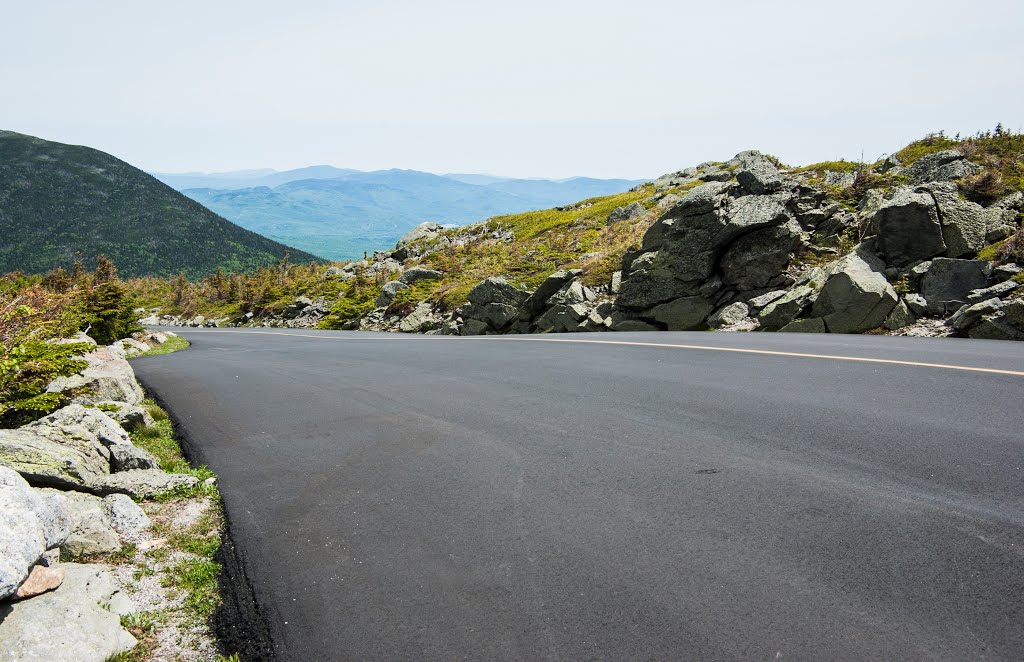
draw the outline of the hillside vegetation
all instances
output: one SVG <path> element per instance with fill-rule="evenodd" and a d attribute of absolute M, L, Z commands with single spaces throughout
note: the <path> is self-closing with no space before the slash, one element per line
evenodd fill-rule
<path fill-rule="evenodd" d="M 67 269 L 78 256 L 91 268 L 97 255 L 108 255 L 126 276 L 184 274 L 196 279 L 210 274 L 220 267 L 233 271 L 249 271 L 290 254 L 292 261 L 307 262 L 316 259 L 313 255 L 285 246 L 231 223 L 140 170 L 112 156 L 88 147 L 66 145 L 8 131 L 0 131 L 0 272 L 41 273 L 62 265 Z"/>
<path fill-rule="evenodd" d="M 405 233 L 425 220 L 452 225 L 460 225 L 498 214 L 540 209 L 572 202 L 583 198 L 623 191 L 638 183 L 634 181 L 579 178 L 561 181 L 499 179 L 468 182 L 452 176 L 442 176 L 409 170 L 363 172 L 321 168 L 302 169 L 296 173 L 297 178 L 310 171 L 310 177 L 286 181 L 278 181 L 289 173 L 278 173 L 253 179 L 249 187 L 239 188 L 237 180 L 210 179 L 205 187 L 179 189 L 186 195 L 248 229 L 331 259 L 359 259 L 368 251 L 390 247 Z M 201 178 L 161 175 L 169 182 L 195 182 Z"/>

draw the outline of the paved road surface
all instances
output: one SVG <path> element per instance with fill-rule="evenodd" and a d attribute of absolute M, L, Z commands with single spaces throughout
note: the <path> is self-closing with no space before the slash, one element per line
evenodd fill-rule
<path fill-rule="evenodd" d="M 139 377 L 170 406 L 205 463 L 218 472 L 236 542 L 245 553 L 256 592 L 268 608 L 276 650 L 284 660 L 603 660 L 1024 659 L 1024 343 L 828 335 L 672 333 L 456 338 L 308 331 L 183 331 L 194 346 L 185 352 L 134 361 Z M 980 371 L 912 365 L 931 363 L 984 369 Z M 881 359 L 853 361 L 789 353 Z"/>

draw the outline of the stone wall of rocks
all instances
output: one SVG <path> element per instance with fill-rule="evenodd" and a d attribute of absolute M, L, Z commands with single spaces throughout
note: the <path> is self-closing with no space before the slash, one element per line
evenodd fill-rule
<path fill-rule="evenodd" d="M 481 282 L 469 293 L 467 305 L 445 316 L 423 301 L 407 316 L 386 314 L 385 305 L 403 288 L 407 273 L 395 253 L 374 256 L 394 274 L 376 310 L 351 328 L 464 335 L 588 331 L 721 330 L 853 333 L 881 330 L 909 335 L 959 335 L 980 338 L 1023 339 L 1024 329 L 1019 312 L 1023 284 L 1012 278 L 1022 270 L 1018 264 L 995 265 L 976 258 L 979 250 L 1016 232 L 1024 195 L 1018 192 L 986 208 L 962 198 L 952 180 L 981 170 L 955 150 L 925 156 L 908 169 L 891 157 L 879 170 L 902 175 L 907 183 L 889 190 L 869 189 L 855 209 L 845 209 L 829 195 L 827 186 L 849 186 L 855 182 L 855 173 L 827 173 L 824 184 L 811 181 L 807 174 L 781 171 L 771 159 L 755 151 L 744 152 L 724 164 L 703 164 L 655 180 L 657 194 L 650 199 L 662 213 L 645 234 L 640 248 L 624 255 L 621 269 L 604 288 L 589 288 L 578 282 L 579 271 L 556 271 L 534 291 L 520 290 L 498 275 Z M 644 208 L 639 203 L 613 211 L 615 217 L 632 218 Z M 667 191 L 679 186 L 692 186 L 683 196 Z M 430 238 L 431 228 L 423 227 L 416 238 Z"/>
<path fill-rule="evenodd" d="M 133 352 L 143 351 L 138 340 L 126 339 L 108 347 L 97 347 L 84 357 L 89 365 L 79 374 L 52 382 L 48 390 L 71 394 L 73 403 L 22 428 L 0 430 L 0 566 L 0 656 L 5 660 L 56 660 L 103 661 L 136 645 L 136 639 L 122 627 L 120 617 L 137 611 L 130 598 L 120 590 L 108 565 L 66 562 L 71 559 L 115 552 L 149 526 L 148 515 L 133 501 L 182 486 L 194 486 L 199 481 L 193 476 L 164 473 L 153 456 L 132 443 L 127 430 L 154 422 L 142 405 L 143 393 L 126 358 L 126 348 Z M 150 335 L 148 342 L 160 341 Z"/>

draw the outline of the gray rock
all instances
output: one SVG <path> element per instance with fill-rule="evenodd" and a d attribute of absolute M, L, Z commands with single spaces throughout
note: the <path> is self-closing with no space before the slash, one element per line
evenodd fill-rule
<path fill-rule="evenodd" d="M 548 304 L 548 300 L 557 292 L 576 277 L 583 270 L 576 269 L 555 272 L 548 276 L 526 300 L 523 305 L 524 309 L 534 314 L 541 312 Z"/>
<path fill-rule="evenodd" d="M 417 242 L 435 237 L 443 231 L 443 226 L 433 222 L 424 222 L 414 228 L 401 237 L 397 243 L 396 248 L 401 248 Z"/>
<path fill-rule="evenodd" d="M 492 302 L 481 305 L 474 305 L 463 309 L 463 314 L 467 319 L 474 319 L 483 321 L 491 328 L 495 330 L 501 330 L 518 317 L 519 313 L 519 308 L 502 303 Z"/>
<path fill-rule="evenodd" d="M 1024 286 L 1023 284 L 1010 280 L 1006 280 L 986 288 L 973 290 L 968 293 L 966 300 L 968 304 L 976 303 L 994 297 L 1003 297 Z"/>
<path fill-rule="evenodd" d="M 962 199 L 953 184 L 940 183 L 930 185 L 922 189 L 932 195 L 938 208 L 938 215 L 942 228 L 943 240 L 946 246 L 946 255 L 953 258 L 972 257 L 985 245 L 986 228 L 983 208 L 976 204 Z"/>
<path fill-rule="evenodd" d="M 790 220 L 782 225 L 756 230 L 742 236 L 731 244 L 720 259 L 719 265 L 722 271 L 722 280 L 725 285 L 734 287 L 740 291 L 764 288 L 779 277 L 791 260 L 793 252 L 800 243 L 801 232 L 799 224 L 794 220 Z"/>
<path fill-rule="evenodd" d="M 54 496 L 38 490 L 33 490 L 17 472 L 5 466 L 0 466 L 0 566 L 0 601 L 13 593 L 28 576 L 30 569 L 46 550 L 60 545 L 70 532 L 70 516 L 66 499 L 61 495 Z"/>
<path fill-rule="evenodd" d="M 116 411 L 104 411 L 109 417 L 113 419 L 125 430 L 129 432 L 141 427 L 155 425 L 155 421 L 147 409 L 143 406 L 133 405 L 124 402 L 104 401 L 97 404 L 97 407 L 107 406 L 108 408 L 113 407 L 117 407 Z"/>
<path fill-rule="evenodd" d="M 771 195 L 748 195 L 732 200 L 723 194 L 731 185 L 715 183 L 698 186 L 689 193 L 650 229 L 644 239 L 645 252 L 628 264 L 617 300 L 619 306 L 631 309 L 643 309 L 684 296 L 698 294 L 702 283 L 712 275 L 721 250 L 744 233 L 775 225 L 783 225 L 793 219 L 786 205 L 793 197 L 793 193 L 779 193 Z"/>
<path fill-rule="evenodd" d="M 622 279 L 622 271 L 620 270 L 612 273 L 611 280 L 609 288 L 611 293 L 616 294 L 620 291 L 621 287 Z"/>
<path fill-rule="evenodd" d="M 692 330 L 702 328 L 713 307 L 710 301 L 698 296 L 684 297 L 655 306 L 647 311 L 641 313 L 641 317 L 652 319 L 665 325 L 668 330 Z"/>
<path fill-rule="evenodd" d="M 111 472 L 116 472 L 143 469 L 154 469 L 159 467 L 159 462 L 150 452 L 130 444 L 117 444 L 109 447 Z"/>
<path fill-rule="evenodd" d="M 96 480 L 90 487 L 92 492 L 103 495 L 118 493 L 126 494 L 134 498 L 149 498 L 161 493 L 177 489 L 194 487 L 199 483 L 198 478 L 184 474 L 169 474 L 156 469 L 124 471 L 103 476 Z"/>
<path fill-rule="evenodd" d="M 994 297 L 987 300 L 968 306 L 961 307 L 945 324 L 961 332 L 965 331 L 981 319 L 982 315 L 988 315 L 997 312 L 1003 307 L 1003 302 L 999 299 Z"/>
<path fill-rule="evenodd" d="M 647 209 L 639 202 L 635 202 L 628 205 L 619 207 L 612 211 L 607 218 L 607 223 L 611 224 L 622 221 L 635 219 L 643 216 L 647 213 Z"/>
<path fill-rule="evenodd" d="M 788 333 L 798 332 L 801 333 L 825 333 L 827 330 L 824 320 L 820 318 L 807 318 L 803 319 L 797 319 L 787 324 L 778 331 Z"/>
<path fill-rule="evenodd" d="M 571 304 L 555 304 L 536 321 L 536 329 L 542 332 L 564 332 L 575 331 L 581 323 L 585 323 L 592 311 L 586 304 L 579 303 Z"/>
<path fill-rule="evenodd" d="M 125 494 L 112 494 L 103 498 L 103 508 L 109 522 L 117 532 L 124 535 L 133 536 L 150 527 L 151 523 L 148 517 L 141 507 Z"/>
<path fill-rule="evenodd" d="M 108 517 L 101 498 L 93 495 L 77 492 L 64 492 L 70 513 L 71 529 L 66 539 L 60 546 L 62 558 L 77 558 L 88 555 L 113 553 L 121 549 L 121 542 Z"/>
<path fill-rule="evenodd" d="M 899 301 L 886 318 L 883 326 L 889 330 L 896 330 L 913 324 L 916 320 L 916 316 L 911 311 L 904 301 Z"/>
<path fill-rule="evenodd" d="M 116 341 L 113 345 L 118 346 L 125 354 L 126 358 L 138 356 L 150 351 L 151 347 L 145 343 L 137 341 L 131 338 L 126 338 Z"/>
<path fill-rule="evenodd" d="M 401 291 L 410 288 L 406 283 L 399 281 L 389 281 L 382 287 L 382 291 L 375 300 L 375 307 L 382 308 L 389 306 L 392 302 L 397 294 Z"/>
<path fill-rule="evenodd" d="M 878 230 L 878 247 L 885 256 L 886 263 L 896 266 L 903 266 L 918 260 L 924 260 L 945 253 L 946 247 L 935 201 L 929 193 L 917 192 L 902 186 L 893 195 L 878 211 L 875 216 Z"/>
<path fill-rule="evenodd" d="M 399 331 L 407 333 L 422 333 L 436 328 L 440 325 L 440 321 L 434 313 L 432 305 L 428 302 L 420 302 L 411 313 L 402 320 L 399 326 Z"/>
<path fill-rule="evenodd" d="M 707 321 L 708 326 L 716 329 L 735 324 L 747 318 L 750 311 L 747 305 L 741 302 L 734 302 L 721 308 L 709 317 Z"/>
<path fill-rule="evenodd" d="M 787 294 L 787 290 L 775 290 L 752 298 L 746 303 L 752 310 L 758 310 L 777 300 L 786 294 Z"/>
<path fill-rule="evenodd" d="M 444 274 L 439 271 L 422 267 L 413 267 L 403 272 L 398 281 L 408 284 L 423 280 L 437 280 L 443 278 Z"/>
<path fill-rule="evenodd" d="M 137 642 L 120 624 L 120 615 L 102 607 L 125 604 L 125 596 L 118 589 L 112 574 L 105 566 L 94 564 L 83 565 L 70 563 L 59 566 L 64 572 L 64 580 L 57 589 L 29 599 L 9 604 L 0 604 L 0 640 L 6 660 L 41 661 L 73 660 L 77 662 L 103 662 L 134 647 Z"/>
<path fill-rule="evenodd" d="M 740 168 L 736 173 L 737 182 L 748 192 L 754 194 L 761 194 L 772 193 L 779 190 L 786 184 L 785 180 L 772 162 L 755 150 L 752 150 L 737 156 L 740 163 Z"/>
<path fill-rule="evenodd" d="M 81 426 L 70 426 L 63 428 L 40 426 L 28 426 L 12 430 L 0 430 L 0 463 L 17 471 L 31 484 L 39 486 L 52 486 L 67 489 L 86 489 L 110 471 L 109 450 L 90 432 Z"/>
<path fill-rule="evenodd" d="M 1012 278 L 1021 272 L 1024 268 L 1014 263 L 1009 263 L 994 267 L 992 274 L 992 279 L 996 281 L 1004 281 Z"/>
<path fill-rule="evenodd" d="M 832 333 L 861 333 L 881 326 L 898 301 L 898 295 L 881 273 L 873 270 L 867 262 L 858 256 L 854 259 L 848 259 L 842 270 L 831 275 L 825 283 L 812 308 L 812 316 L 822 318 L 828 331 Z"/>
<path fill-rule="evenodd" d="M 817 291 L 806 285 L 799 285 L 774 301 L 766 305 L 759 313 L 757 318 L 761 326 L 769 330 L 776 330 L 785 326 L 798 317 L 803 310 L 812 305 L 817 295 Z"/>
<path fill-rule="evenodd" d="M 465 320 L 461 327 L 460 332 L 462 336 L 486 335 L 490 330 L 489 325 L 484 321 L 470 318 Z"/>
<path fill-rule="evenodd" d="M 76 392 L 73 402 L 81 404 L 93 404 L 109 400 L 138 404 L 144 400 L 144 394 L 141 387 L 136 380 L 133 369 L 117 348 L 109 347 L 101 347 L 83 356 L 88 365 L 81 373 L 66 377 L 59 377 L 48 385 L 47 392 Z"/>
<path fill-rule="evenodd" d="M 927 301 L 920 295 L 915 293 L 905 294 L 903 298 L 904 302 L 911 313 L 918 317 L 923 317 L 927 311 Z"/>
<path fill-rule="evenodd" d="M 1024 331 L 1007 323 L 1004 318 L 1001 319 L 997 316 L 984 316 L 967 331 L 968 337 L 975 339 L 1007 340 L 1020 341 L 1024 341 Z"/>
<path fill-rule="evenodd" d="M 468 293 L 467 298 L 470 304 L 481 306 L 491 303 L 498 303 L 517 308 L 524 302 L 528 294 L 509 283 L 502 277 L 491 277 L 479 283 Z"/>
<path fill-rule="evenodd" d="M 112 417 L 102 410 L 95 407 L 88 407 L 78 404 L 72 404 L 56 411 L 26 426 L 30 428 L 47 427 L 66 428 L 79 426 L 89 431 L 105 446 L 124 444 L 132 444 L 129 435 Z"/>
<path fill-rule="evenodd" d="M 887 157 L 879 168 L 879 172 L 883 174 L 902 167 L 902 164 L 896 155 L 892 154 Z"/>
<path fill-rule="evenodd" d="M 981 167 L 966 160 L 962 152 L 955 150 L 947 150 L 923 156 L 905 170 L 905 174 L 909 176 L 914 184 L 938 181 L 949 181 L 980 172 Z"/>
<path fill-rule="evenodd" d="M 967 297 L 972 290 L 986 288 L 990 271 L 990 264 L 983 260 L 964 260 L 945 258 L 935 258 L 926 274 L 921 278 L 920 291 L 928 303 L 927 311 L 929 315 L 944 315 L 954 312 L 967 302 Z"/>
<path fill-rule="evenodd" d="M 668 208 L 672 206 L 681 200 L 681 196 L 671 193 L 666 195 L 658 201 L 657 208 L 663 210 Z"/>
<path fill-rule="evenodd" d="M 638 332 L 659 331 L 660 327 L 635 319 L 623 319 L 613 323 L 611 327 L 611 331 L 624 332 Z"/>
<path fill-rule="evenodd" d="M 588 303 L 596 300 L 596 294 L 589 288 L 583 285 L 578 281 L 573 281 L 566 284 L 547 300 L 550 305 L 561 305 L 565 306 Z"/>
<path fill-rule="evenodd" d="M 1006 321 L 1019 329 L 1024 330 L 1024 299 L 1018 299 L 1004 303 L 1003 310 L 1005 315 Z"/>

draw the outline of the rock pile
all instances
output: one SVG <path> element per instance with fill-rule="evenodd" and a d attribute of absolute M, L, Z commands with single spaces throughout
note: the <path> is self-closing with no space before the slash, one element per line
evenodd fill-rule
<path fill-rule="evenodd" d="M 133 444 L 125 428 L 153 423 L 142 403 L 143 393 L 125 356 L 127 350 L 137 350 L 141 340 L 126 339 L 107 347 L 98 347 L 84 357 L 89 365 L 80 374 L 54 381 L 48 390 L 73 395 L 73 403 L 23 427 L 0 430 L 0 585 L 0 639 L 4 660 L 105 660 L 136 645 L 133 636 L 121 627 L 120 616 L 137 611 L 129 598 L 119 591 L 109 567 L 98 564 L 61 563 L 65 559 L 115 552 L 150 525 L 147 516 L 131 497 L 144 498 L 169 490 L 198 484 L 194 476 L 164 473 L 153 455 Z M 158 333 L 143 340 L 160 342 Z"/>

